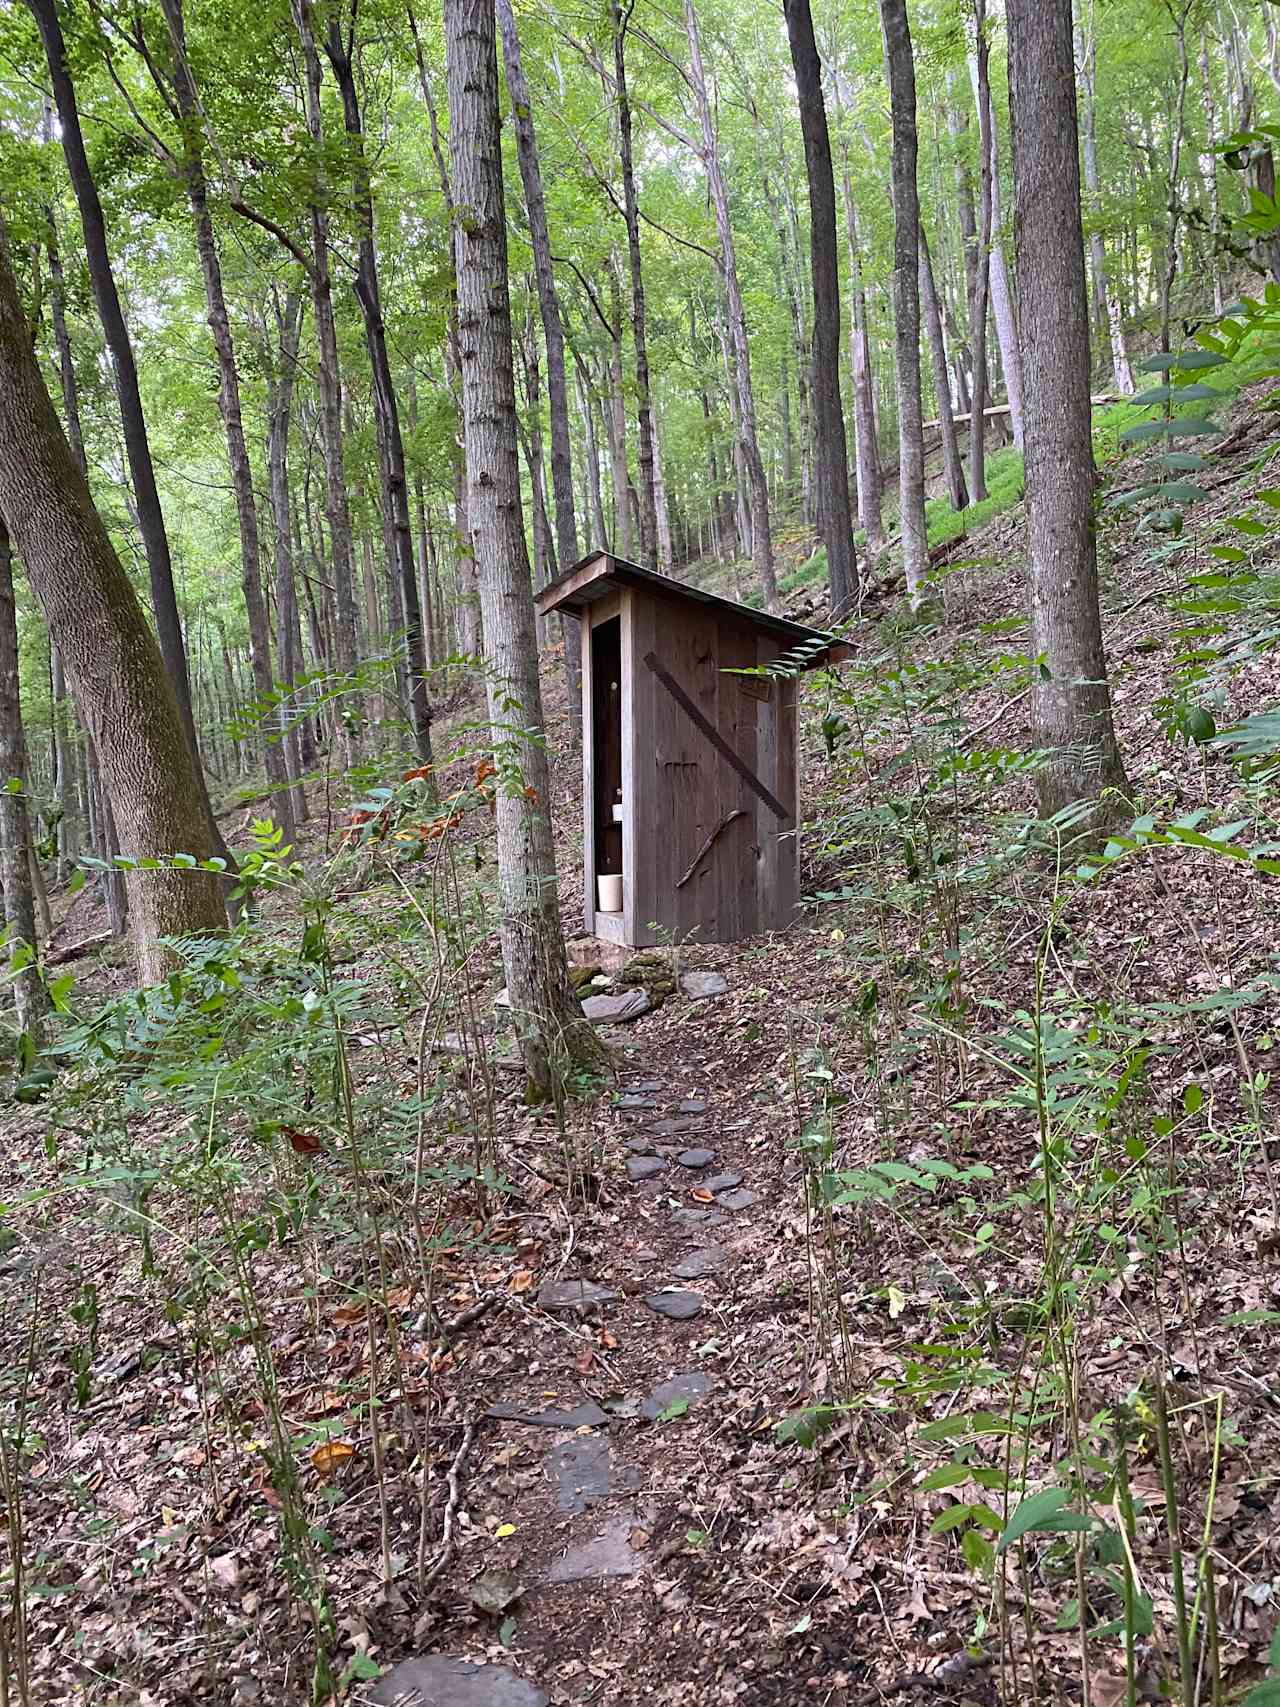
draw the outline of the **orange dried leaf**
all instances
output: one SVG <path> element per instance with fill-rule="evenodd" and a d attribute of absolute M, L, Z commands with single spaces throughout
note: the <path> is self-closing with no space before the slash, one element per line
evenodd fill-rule
<path fill-rule="evenodd" d="M 526 1291 L 531 1287 L 534 1277 L 532 1271 L 524 1269 L 514 1271 L 511 1277 L 510 1288 L 513 1292 L 522 1293 Z"/>
<path fill-rule="evenodd" d="M 322 1151 L 322 1142 L 317 1136 L 299 1131 L 288 1126 L 282 1126 L 281 1130 L 295 1152 L 301 1155 L 311 1155 Z"/>
<path fill-rule="evenodd" d="M 714 1194 L 710 1191 L 704 1188 L 695 1188 L 690 1193 L 691 1198 L 700 1203 L 712 1203 L 715 1201 Z"/>
<path fill-rule="evenodd" d="M 330 1477 L 338 1466 L 355 1455 L 355 1447 L 347 1441 L 335 1440 L 323 1443 L 314 1449 L 311 1455 L 311 1463 L 322 1478 Z"/>

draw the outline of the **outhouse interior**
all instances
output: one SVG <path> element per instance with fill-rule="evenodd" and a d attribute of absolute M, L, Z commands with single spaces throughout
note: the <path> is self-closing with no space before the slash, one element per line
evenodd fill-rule
<path fill-rule="evenodd" d="M 583 828 L 585 929 L 599 938 L 633 947 L 676 941 L 731 942 L 789 925 L 798 899 L 797 675 L 845 657 L 848 649 L 830 634 L 722 598 L 599 551 L 544 588 L 536 600 L 541 614 L 564 611 L 580 618 L 583 731 Z"/>

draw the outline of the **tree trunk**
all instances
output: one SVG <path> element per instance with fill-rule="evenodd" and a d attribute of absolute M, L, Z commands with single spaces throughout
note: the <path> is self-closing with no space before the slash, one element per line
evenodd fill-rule
<path fill-rule="evenodd" d="M 1083 94 L 1081 114 L 1083 153 L 1084 188 L 1092 216 L 1089 244 L 1089 253 L 1094 301 L 1099 331 L 1108 333 L 1115 389 L 1122 395 L 1127 396 L 1134 392 L 1134 383 L 1117 296 L 1107 277 L 1103 238 L 1096 224 L 1100 194 L 1100 182 L 1096 136 L 1096 42 L 1091 28 L 1086 39 L 1082 25 L 1076 24 L 1074 45 Z"/>
<path fill-rule="evenodd" d="M 611 298 L 611 350 L 609 410 L 606 420 L 609 444 L 613 501 L 613 549 L 616 554 L 627 559 L 632 558 L 632 537 L 629 501 L 626 442 L 626 407 L 624 389 L 621 296 L 616 266 L 611 259 L 610 268 Z"/>
<path fill-rule="evenodd" d="M 899 512 L 907 593 L 913 610 L 920 606 L 928 558 L 924 502 L 923 424 L 920 377 L 919 220 L 917 153 L 916 92 L 913 53 L 904 0 L 879 0 L 893 127 L 891 178 L 894 215 L 894 259 L 893 286 L 899 438 Z"/>
<path fill-rule="evenodd" d="M 486 686 L 500 780 L 496 806 L 502 956 L 513 1015 L 530 1084 L 538 1095 L 561 1094 L 569 1067 L 600 1062 L 601 1049 L 570 988 L 562 936 L 550 817 L 550 778 L 543 729 L 530 576 L 521 514 L 500 134 L 493 0 L 444 0 L 454 193 L 462 216 L 454 225 L 466 454 L 488 672 Z"/>
<path fill-rule="evenodd" d="M 821 533 L 827 548 L 831 616 L 837 620 L 850 612 L 858 585 L 848 484 L 847 448 L 839 376 L 841 332 L 834 178 L 819 59 L 808 0 L 785 0 L 785 12 L 799 104 L 809 189 L 811 279 L 814 305 L 812 382 L 815 411 L 818 511 Z"/>
<path fill-rule="evenodd" d="M 919 235 L 919 284 L 931 357 L 934 386 L 937 398 L 942 444 L 944 469 L 953 509 L 959 512 L 968 506 L 968 495 L 953 415 L 941 311 L 927 238 L 922 222 Z"/>
<path fill-rule="evenodd" d="M 1015 304 L 1004 256 L 998 132 L 989 78 L 989 55 L 978 51 L 972 63 L 975 82 L 975 101 L 981 102 L 986 114 L 986 140 L 991 203 L 988 283 L 991 311 L 996 330 L 998 351 L 1003 372 L 1013 443 L 1020 450 L 1023 444 L 1023 422 L 1021 361 L 1017 337 Z"/>
<path fill-rule="evenodd" d="M 30 958 L 12 980 L 18 1028 L 38 1048 L 47 1000 L 37 957 L 38 942 L 28 850 L 31 836 L 27 799 L 27 758 L 21 712 L 18 644 L 11 544 L 3 516 L 0 512 L 0 874 L 10 967 L 19 951 Z"/>
<path fill-rule="evenodd" d="M 852 191 L 848 149 L 845 143 L 842 147 L 843 183 L 846 231 L 852 277 L 850 335 L 851 371 L 855 433 L 855 465 L 859 522 L 865 533 L 868 552 L 877 555 L 884 549 L 885 539 L 882 512 L 882 480 L 875 414 L 874 389 L 856 213 Z"/>
<path fill-rule="evenodd" d="M 555 519 L 556 554 L 560 573 L 569 571 L 579 559 L 572 472 L 572 455 L 563 326 L 555 278 L 541 173 L 528 86 L 524 76 L 517 30 L 510 0 L 497 0 L 497 15 L 516 136 L 518 160 L 532 243 L 534 270 L 547 364 L 547 383 L 551 446 L 551 480 Z M 580 631 L 576 617 L 561 615 L 566 681 L 573 723 L 581 726 Z"/>
<path fill-rule="evenodd" d="M 974 503 L 987 499 L 985 460 L 986 408 L 992 401 L 987 369 L 987 322 L 989 299 L 992 204 L 990 105 L 986 100 L 978 101 L 980 181 L 976 243 L 976 263 L 972 273 L 969 317 L 973 356 L 973 389 L 970 428 L 970 489 Z M 985 30 L 986 13 L 985 0 L 976 0 L 977 87 L 986 89 L 989 48 Z"/>
<path fill-rule="evenodd" d="M 187 56 L 182 0 L 161 0 L 173 56 L 172 83 L 175 102 L 182 121 L 184 154 L 177 163 L 191 210 L 207 312 L 219 370 L 218 406 L 223 423 L 239 530 L 242 581 L 255 694 L 260 716 L 269 717 L 273 684 L 268 617 L 264 598 L 257 513 L 252 470 L 243 425 L 239 377 L 202 157 L 203 113 Z M 281 829 L 290 843 L 296 834 L 282 746 L 271 739 L 270 725 L 263 725 L 262 736 L 266 772 Z"/>
<path fill-rule="evenodd" d="M 602 498 L 599 448 L 595 428 L 595 412 L 593 386 L 583 364 L 575 358 L 578 398 L 587 455 L 588 501 L 594 529 L 594 549 L 605 549 L 608 541 Z"/>
<path fill-rule="evenodd" d="M 767 610 L 776 611 L 779 605 L 770 522 L 767 483 L 759 446 L 748 334 L 737 269 L 735 247 L 727 195 L 702 58 L 694 0 L 684 0 L 684 19 L 690 54 L 690 74 L 700 120 L 703 162 L 713 205 L 720 248 L 737 396 L 740 446 L 750 504 L 752 552 Z"/>
<path fill-rule="evenodd" d="M 1113 726 L 1098 600 L 1091 431 L 1089 349 L 1070 0 L 1007 0 L 1015 223 L 1026 390 L 1026 484 L 1031 571 L 1032 653 L 1044 662 L 1032 672 L 1036 743 L 1048 755 L 1036 773 L 1042 816 L 1049 817 L 1081 799 L 1095 801 L 1094 821 L 1101 824 L 1116 803 L 1102 800 L 1103 790 L 1128 791 Z"/>
<path fill-rule="evenodd" d="M 353 200 L 358 236 L 358 261 L 354 287 L 363 320 L 371 371 L 386 513 L 392 533 L 397 583 L 402 610 L 410 711 L 417 757 L 422 765 L 432 764 L 431 724 L 433 715 L 428 692 L 420 603 L 414 562 L 408 483 L 398 402 L 386 339 L 376 247 L 372 187 L 364 141 L 362 116 L 354 75 L 356 0 L 351 0 L 346 34 L 337 11 L 330 14 L 325 48 L 339 88 L 351 157 Z"/>
<path fill-rule="evenodd" d="M 322 71 L 315 36 L 310 0 L 291 0 L 291 10 L 302 53 L 304 106 L 313 159 L 308 205 L 312 238 L 311 286 L 318 355 L 316 378 L 326 485 L 326 508 L 336 620 L 334 626 L 332 667 L 349 678 L 356 668 L 358 630 L 355 593 L 354 547 L 344 461 L 342 425 L 342 390 L 331 280 L 327 174 L 324 165 L 324 133 L 320 91 Z M 353 693 L 344 702 L 342 723 L 351 755 L 359 746 L 360 697 Z"/>
<path fill-rule="evenodd" d="M 646 308 L 641 261 L 638 207 L 633 168 L 632 117 L 626 77 L 625 34 L 632 7 L 629 3 L 625 16 L 617 0 L 610 0 L 614 55 L 614 78 L 619 130 L 619 148 L 631 291 L 633 341 L 637 402 L 639 493 L 639 546 L 646 568 L 654 565 L 657 540 L 652 406 L 647 343 Z"/>
<path fill-rule="evenodd" d="M 199 764 L 188 669 L 175 590 L 168 539 L 150 451 L 133 350 L 112 271 L 103 211 L 84 145 L 76 96 L 54 0 L 27 0 L 41 35 L 59 120 L 63 151 L 80 214 L 91 285 L 111 360 L 138 523 L 148 564 L 153 608 L 161 652 L 176 700 L 180 723 L 190 747 L 194 776 L 212 837 L 225 854 L 209 805 Z"/>
<path fill-rule="evenodd" d="M 61 649 L 71 689 L 84 713 L 110 793 L 124 855 L 165 860 L 178 853 L 208 860 L 215 852 L 206 797 L 161 655 L 57 419 L 34 357 L 0 227 L 0 504 L 54 643 Z M 210 871 L 165 868 L 130 872 L 129 885 L 140 979 L 148 983 L 165 975 L 170 959 L 160 939 L 224 929 L 223 880 Z"/>
<path fill-rule="evenodd" d="M 303 667 L 292 544 L 292 527 L 288 467 L 288 444 L 302 320 L 301 297 L 291 290 L 281 311 L 277 302 L 278 353 L 269 370 L 267 389 L 267 461 L 274 544 L 278 667 L 283 694 L 280 740 L 287 759 L 287 771 L 294 784 L 291 795 L 295 820 L 300 821 L 308 816 L 305 788 L 297 780 L 304 770 L 301 729 L 286 729 L 296 716 L 293 693 L 296 676 Z"/>

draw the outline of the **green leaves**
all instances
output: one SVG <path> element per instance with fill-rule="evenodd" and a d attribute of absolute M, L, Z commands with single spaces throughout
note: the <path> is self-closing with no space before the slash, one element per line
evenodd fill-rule
<path fill-rule="evenodd" d="M 1067 1489 L 1047 1488 L 1023 1499 L 1012 1514 L 997 1544 L 997 1555 L 1005 1552 L 1009 1547 L 1029 1534 L 1055 1532 L 1088 1532 L 1096 1527 L 1096 1520 L 1083 1514 L 1063 1509 L 1071 1496 Z"/>

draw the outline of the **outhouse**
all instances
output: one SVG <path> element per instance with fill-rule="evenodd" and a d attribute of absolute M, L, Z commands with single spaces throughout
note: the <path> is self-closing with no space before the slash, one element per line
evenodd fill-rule
<path fill-rule="evenodd" d="M 800 672 L 847 657 L 848 649 L 833 636 L 703 591 L 599 551 L 548 585 L 537 597 L 539 613 L 572 612 L 581 622 L 585 930 L 599 938 L 634 947 L 674 941 L 730 942 L 787 926 L 798 899 L 797 680 Z"/>

